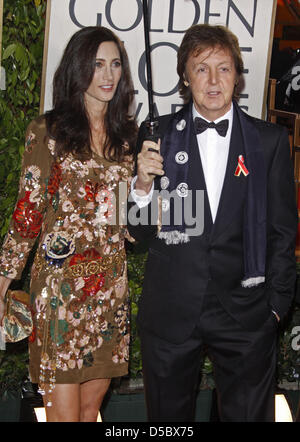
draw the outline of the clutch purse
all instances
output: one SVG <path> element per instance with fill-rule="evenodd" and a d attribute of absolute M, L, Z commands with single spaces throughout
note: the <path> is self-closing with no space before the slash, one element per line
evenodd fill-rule
<path fill-rule="evenodd" d="M 32 313 L 30 306 L 30 295 L 24 291 L 18 290 L 8 290 L 6 294 L 6 302 L 5 311 L 2 323 L 3 328 L 5 336 L 5 342 L 12 343 L 17 342 L 26 338 L 31 335 L 33 327 Z"/>

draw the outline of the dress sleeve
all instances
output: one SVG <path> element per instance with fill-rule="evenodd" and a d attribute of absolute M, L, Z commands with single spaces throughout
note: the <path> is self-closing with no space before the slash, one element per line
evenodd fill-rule
<path fill-rule="evenodd" d="M 20 279 L 30 251 L 34 245 L 42 227 L 47 209 L 47 185 L 53 159 L 52 145 L 46 141 L 46 129 L 44 119 L 41 117 L 30 123 L 26 132 L 25 143 L 25 150 L 23 155 L 18 197 L 11 219 L 8 232 L 4 240 L 0 257 L 0 275 L 4 276 L 11 279 Z"/>
<path fill-rule="evenodd" d="M 131 191 L 131 187 L 133 178 L 134 170 L 134 161 L 133 156 L 129 156 L 127 161 L 126 163 L 126 167 L 128 172 L 127 185 L 127 198 Z M 130 234 L 127 227 L 127 223 L 126 221 L 125 233 L 124 237 L 125 235 L 126 240 L 134 244 L 135 240 Z M 126 209 L 126 214 L 123 214 L 123 217 L 126 217 L 127 220 L 127 211 Z"/>

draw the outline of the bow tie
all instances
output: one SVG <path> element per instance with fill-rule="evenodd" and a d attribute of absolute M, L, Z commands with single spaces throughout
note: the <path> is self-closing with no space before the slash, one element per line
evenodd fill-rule
<path fill-rule="evenodd" d="M 197 134 L 199 134 L 203 132 L 208 128 L 212 128 L 216 129 L 216 130 L 220 136 L 225 137 L 228 129 L 229 121 L 228 119 L 221 120 L 219 123 L 209 122 L 199 117 L 194 118 L 195 129 Z"/>

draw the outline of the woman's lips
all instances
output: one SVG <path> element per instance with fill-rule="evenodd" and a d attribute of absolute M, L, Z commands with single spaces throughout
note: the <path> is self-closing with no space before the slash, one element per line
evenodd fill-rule
<path fill-rule="evenodd" d="M 103 85 L 99 87 L 101 88 L 101 89 L 106 92 L 109 92 L 113 90 L 113 85 Z"/>

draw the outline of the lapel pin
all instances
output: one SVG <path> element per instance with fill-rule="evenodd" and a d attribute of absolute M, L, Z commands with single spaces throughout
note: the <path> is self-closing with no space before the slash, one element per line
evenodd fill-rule
<path fill-rule="evenodd" d="M 169 184 L 170 182 L 168 177 L 167 176 L 163 176 L 162 178 L 161 176 L 160 182 L 161 188 L 162 190 L 166 190 L 169 186 Z"/>
<path fill-rule="evenodd" d="M 188 185 L 185 183 L 181 183 L 177 185 L 176 191 L 179 197 L 184 198 L 188 196 Z"/>
<path fill-rule="evenodd" d="M 168 199 L 162 199 L 162 210 L 163 212 L 167 212 L 168 211 L 170 207 L 170 203 Z"/>
<path fill-rule="evenodd" d="M 249 172 L 245 165 L 244 160 L 244 159 L 243 155 L 239 155 L 238 160 L 238 165 L 235 171 L 234 175 L 239 177 L 242 172 L 245 176 L 249 175 Z"/>
<path fill-rule="evenodd" d="M 185 164 L 188 160 L 188 156 L 187 152 L 183 151 L 181 151 L 177 153 L 175 157 L 175 160 L 177 164 Z"/>
<path fill-rule="evenodd" d="M 182 131 L 185 127 L 186 125 L 186 121 L 184 119 L 180 120 L 176 125 L 176 128 L 178 131 Z"/>

